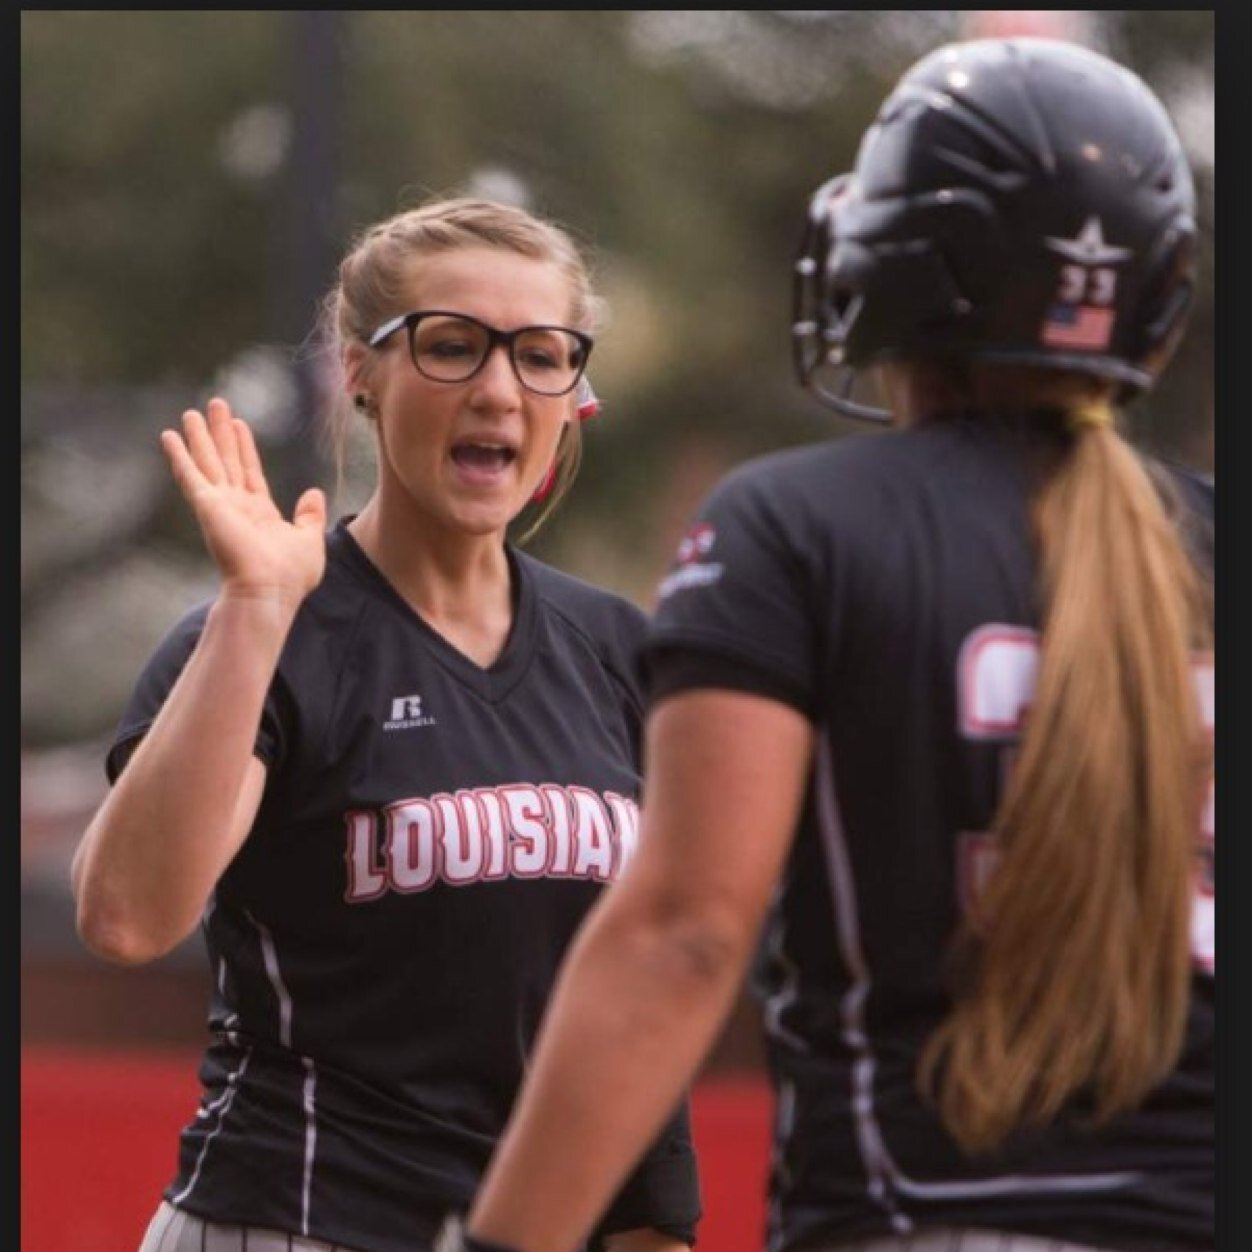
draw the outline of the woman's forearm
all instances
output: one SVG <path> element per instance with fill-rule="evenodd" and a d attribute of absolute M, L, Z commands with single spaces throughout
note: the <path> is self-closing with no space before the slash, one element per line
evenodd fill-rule
<path fill-rule="evenodd" d="M 572 949 L 541 1032 L 536 1060 L 507 1135 L 485 1178 L 468 1224 L 473 1233 L 530 1252 L 569 1252 L 584 1238 L 675 1106 L 731 1008 L 750 950 L 737 931 L 637 910 L 630 875 L 607 895 Z"/>
<path fill-rule="evenodd" d="M 173 947 L 194 928 L 214 883 L 242 842 L 255 813 L 264 772 L 253 753 L 263 702 L 292 619 L 292 609 L 263 598 L 222 598 L 210 610 L 202 636 L 163 707 L 85 833 L 71 868 L 81 935 L 89 947 L 107 957 L 129 963 L 152 959 Z"/>
<path fill-rule="evenodd" d="M 528 1252 L 570 1252 L 591 1228 L 694 1078 L 733 1004 L 789 846 L 811 759 L 813 727 L 799 711 L 759 696 L 702 689 L 663 700 L 649 717 L 644 775 L 649 781 L 637 854 L 622 878 L 605 893 L 571 947 L 538 1039 L 534 1063 L 468 1220 L 471 1233 Z"/>

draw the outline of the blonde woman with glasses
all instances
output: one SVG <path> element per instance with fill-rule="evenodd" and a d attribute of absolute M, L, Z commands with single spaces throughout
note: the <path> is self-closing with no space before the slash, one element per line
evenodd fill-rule
<path fill-rule="evenodd" d="M 454 197 L 407 211 L 364 232 L 344 258 L 325 315 L 355 416 L 374 431 L 378 478 L 363 508 L 328 527 L 322 491 L 307 490 L 288 519 L 274 506 L 249 428 L 219 397 L 162 435 L 162 445 L 221 576 L 217 597 L 175 625 L 139 679 L 106 762 L 113 787 L 84 835 L 72 869 L 80 933 L 93 952 L 128 965 L 155 960 L 201 927 L 214 973 L 201 1099 L 182 1132 L 178 1161 L 141 1252 L 417 1252 L 431 1248 L 442 1214 L 467 1203 L 512 1106 L 560 958 L 582 918 L 629 862 L 637 845 L 641 700 L 635 663 L 645 618 L 635 605 L 538 562 L 510 539 L 511 527 L 545 517 L 574 479 L 582 422 L 596 407 L 585 377 L 599 310 L 584 260 L 566 231 L 510 206 Z M 614 1252 L 679 1252 L 693 1242 L 700 1204 L 685 1101 L 681 1099 L 586 1233 L 589 1247 Z"/>

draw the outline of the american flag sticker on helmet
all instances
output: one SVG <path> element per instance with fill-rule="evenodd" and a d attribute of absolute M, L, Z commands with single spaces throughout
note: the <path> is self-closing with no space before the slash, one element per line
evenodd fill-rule
<path fill-rule="evenodd" d="M 1064 304 L 1052 306 L 1042 325 L 1041 342 L 1050 347 L 1097 351 L 1107 348 L 1111 339 L 1114 325 L 1114 310 L 1109 307 Z"/>

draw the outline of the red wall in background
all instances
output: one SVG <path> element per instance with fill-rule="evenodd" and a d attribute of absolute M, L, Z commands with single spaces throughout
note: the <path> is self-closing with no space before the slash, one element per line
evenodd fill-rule
<path fill-rule="evenodd" d="M 22 1049 L 21 1252 L 134 1252 L 175 1164 L 177 1131 L 196 1108 L 199 1093 L 194 1052 L 83 1051 L 27 1046 Z M 760 1252 L 772 1100 L 762 1077 L 718 1077 L 703 1078 L 692 1095 L 693 1126 L 700 1163 L 705 1216 L 700 1229 L 699 1252 Z"/>

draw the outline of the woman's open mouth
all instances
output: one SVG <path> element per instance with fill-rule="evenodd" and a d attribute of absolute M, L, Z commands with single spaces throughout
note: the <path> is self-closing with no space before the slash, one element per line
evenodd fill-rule
<path fill-rule="evenodd" d="M 451 451 L 451 458 L 465 480 L 481 484 L 493 484 L 501 478 L 517 458 L 517 450 L 504 444 L 466 441 L 454 445 Z"/>

